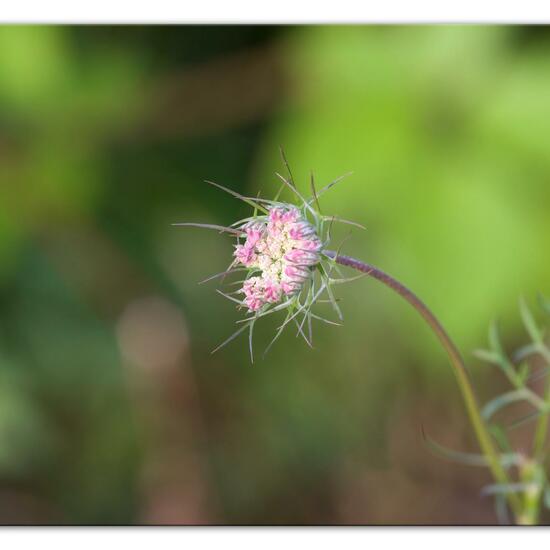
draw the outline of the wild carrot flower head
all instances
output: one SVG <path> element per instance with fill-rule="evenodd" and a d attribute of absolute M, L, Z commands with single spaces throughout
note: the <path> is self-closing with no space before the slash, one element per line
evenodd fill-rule
<path fill-rule="evenodd" d="M 334 271 L 340 272 L 333 255 L 325 254 L 331 239 L 331 230 L 333 222 L 341 222 L 362 227 L 357 224 L 332 216 L 324 216 L 320 211 L 319 197 L 344 178 L 342 176 L 316 192 L 312 175 L 311 182 L 312 196 L 306 200 L 296 187 L 283 154 L 283 159 L 288 171 L 288 179 L 277 173 L 283 184 L 275 200 L 246 197 L 212 182 L 208 182 L 242 200 L 254 209 L 252 216 L 226 227 L 204 224 L 176 224 L 211 228 L 233 235 L 236 239 L 232 261 L 226 271 L 208 278 L 204 282 L 217 278 L 225 279 L 232 274 L 244 274 L 243 278 L 236 281 L 237 290 L 230 293 L 218 292 L 236 304 L 248 314 L 237 323 L 242 325 L 235 333 L 214 351 L 221 348 L 245 330 L 249 331 L 250 352 L 252 357 L 252 337 L 255 322 L 261 318 L 280 311 L 287 313 L 268 348 L 277 340 L 284 328 L 292 323 L 308 345 L 312 346 L 312 321 L 317 320 L 336 325 L 341 323 L 323 317 L 312 311 L 314 305 L 323 302 L 330 302 L 340 322 L 342 315 L 332 290 L 333 285 L 358 278 L 343 279 L 334 277 Z M 277 199 L 286 186 L 298 200 L 298 204 L 282 202 Z"/>
<path fill-rule="evenodd" d="M 289 205 L 275 205 L 268 208 L 268 213 L 262 221 L 253 221 L 245 223 L 241 228 L 245 237 L 244 243 L 236 245 L 234 255 L 237 264 L 251 270 L 255 275 L 245 280 L 243 284 L 244 303 L 250 312 L 260 311 L 266 304 L 277 304 L 286 297 L 297 295 L 313 274 L 312 268 L 320 263 L 323 245 L 313 224 L 308 222 L 297 207 Z"/>

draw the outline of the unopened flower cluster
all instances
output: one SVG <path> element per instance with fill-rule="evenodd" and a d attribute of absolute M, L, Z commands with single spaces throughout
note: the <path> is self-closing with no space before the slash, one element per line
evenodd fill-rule
<path fill-rule="evenodd" d="M 267 216 L 261 221 L 249 222 L 241 228 L 246 236 L 244 244 L 237 244 L 234 254 L 236 261 L 255 273 L 244 281 L 242 290 L 245 304 L 251 312 L 256 312 L 265 305 L 280 302 L 284 297 L 298 294 L 312 274 L 312 267 L 319 263 L 322 244 L 313 225 L 306 220 L 298 208 L 290 205 L 286 207 L 278 206 L 270 208 Z"/>

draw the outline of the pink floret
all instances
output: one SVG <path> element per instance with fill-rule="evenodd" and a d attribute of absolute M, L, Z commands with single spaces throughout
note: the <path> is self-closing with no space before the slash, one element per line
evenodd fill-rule
<path fill-rule="evenodd" d="M 250 297 L 245 298 L 245 303 L 248 308 L 249 311 L 254 312 L 259 310 L 263 306 L 265 302 L 263 302 L 260 298 L 252 296 Z"/>
<path fill-rule="evenodd" d="M 287 261 L 294 263 L 301 263 L 305 253 L 304 251 L 296 249 L 293 249 L 285 255 L 284 259 Z"/>
<path fill-rule="evenodd" d="M 270 209 L 269 214 L 269 221 L 274 223 L 281 222 L 284 213 L 284 209 L 277 207 L 275 207 Z"/>
<path fill-rule="evenodd" d="M 289 229 L 289 235 L 292 239 L 297 240 L 301 240 L 306 238 L 314 233 L 314 228 L 308 223 L 304 221 L 300 221 L 302 222 L 297 222 L 292 224 L 292 225 Z"/>
<path fill-rule="evenodd" d="M 289 279 L 298 282 L 302 282 L 309 276 L 309 272 L 307 269 L 296 266 L 289 265 L 285 268 L 284 273 Z"/>
<path fill-rule="evenodd" d="M 273 281 L 269 280 L 265 282 L 264 297 L 267 302 L 274 303 L 278 302 L 281 298 L 282 290 L 280 285 Z"/>
<path fill-rule="evenodd" d="M 260 277 L 252 277 L 244 282 L 242 291 L 245 295 L 244 301 L 250 312 L 251 311 L 257 311 L 265 304 L 264 293 Z"/>
<path fill-rule="evenodd" d="M 292 208 L 282 214 L 281 219 L 283 223 L 293 223 L 297 221 L 299 219 L 300 215 L 299 210 L 295 208 Z"/>
<path fill-rule="evenodd" d="M 245 229 L 247 235 L 246 246 L 253 247 L 257 245 L 261 238 L 263 233 L 263 228 L 259 226 L 253 226 Z"/>
<path fill-rule="evenodd" d="M 284 259 L 289 262 L 299 265 L 305 265 L 309 266 L 317 264 L 319 261 L 319 255 L 313 251 L 309 251 L 301 249 L 294 249 L 285 255 Z"/>
<path fill-rule="evenodd" d="M 293 294 L 299 290 L 301 286 L 300 284 L 292 281 L 282 281 L 281 286 L 281 287 L 283 291 L 286 295 L 290 295 Z"/>
<path fill-rule="evenodd" d="M 256 255 L 254 251 L 254 248 L 246 244 L 244 245 L 237 245 L 234 254 L 235 258 L 244 265 L 247 266 L 251 265 L 256 259 Z"/>
<path fill-rule="evenodd" d="M 317 239 L 315 240 L 303 240 L 299 243 L 299 247 L 304 250 L 318 252 L 322 247 L 322 243 Z"/>

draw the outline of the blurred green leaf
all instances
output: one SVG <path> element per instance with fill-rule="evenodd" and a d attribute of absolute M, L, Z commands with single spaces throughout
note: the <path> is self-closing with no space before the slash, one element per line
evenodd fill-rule
<path fill-rule="evenodd" d="M 4 359 L 0 359 L 0 475 L 7 478 L 23 478 L 47 471 L 53 456 L 54 445 L 56 438 L 42 411 L 29 392 L 29 385 L 24 383 L 22 379 L 9 373 L 13 370 Z"/>
<path fill-rule="evenodd" d="M 550 315 L 550 301 L 546 297 L 539 293 L 537 296 L 538 300 L 539 303 L 541 307 L 546 313 Z"/>
<path fill-rule="evenodd" d="M 28 115 L 41 116 L 47 107 L 59 101 L 59 95 L 70 85 L 73 67 L 69 60 L 69 47 L 63 27 L 47 26 L 4 25 L 0 30 L 0 99 L 8 102 Z"/>
<path fill-rule="evenodd" d="M 523 322 L 526 329 L 533 342 L 537 344 L 542 344 L 542 334 L 537 325 L 523 297 L 520 301 L 520 311 Z"/>
<path fill-rule="evenodd" d="M 423 432 L 424 439 L 432 451 L 439 455 L 451 460 L 462 464 L 471 466 L 488 467 L 487 458 L 483 455 L 479 454 L 459 452 L 448 448 L 436 442 Z M 503 467 L 507 468 L 518 465 L 521 460 L 521 456 L 516 453 L 509 453 L 500 455 L 500 460 Z"/>
<path fill-rule="evenodd" d="M 481 412 L 482 416 L 486 421 L 490 420 L 492 416 L 502 408 L 518 401 L 528 400 L 526 391 L 522 389 L 516 390 L 505 393 L 493 399 L 484 406 Z"/>
<path fill-rule="evenodd" d="M 481 492 L 483 496 L 500 494 L 517 493 L 521 493 L 529 491 L 533 486 L 537 487 L 532 483 L 511 483 L 509 484 L 495 484 L 489 485 L 483 488 Z"/>

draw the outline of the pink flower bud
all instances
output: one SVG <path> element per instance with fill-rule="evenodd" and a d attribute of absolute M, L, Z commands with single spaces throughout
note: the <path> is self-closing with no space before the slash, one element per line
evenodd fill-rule
<path fill-rule="evenodd" d="M 245 298 L 245 302 L 250 312 L 258 311 L 264 304 L 264 302 L 259 298 L 255 296 Z"/>
<path fill-rule="evenodd" d="M 300 240 L 305 238 L 315 233 L 315 229 L 313 227 L 309 222 L 305 221 L 293 223 L 289 230 L 289 235 L 292 239 L 296 240 Z"/>
<path fill-rule="evenodd" d="M 265 226 L 262 224 L 255 224 L 245 228 L 245 231 L 247 236 L 246 245 L 253 247 L 259 242 L 261 238 L 264 231 Z"/>
<path fill-rule="evenodd" d="M 285 260 L 286 260 L 292 263 L 304 266 L 312 266 L 317 264 L 320 260 L 319 256 L 316 252 L 303 250 L 304 249 L 294 249 L 285 255 Z"/>
<path fill-rule="evenodd" d="M 298 291 L 301 287 L 302 286 L 298 283 L 289 281 L 284 281 L 281 283 L 281 287 L 283 291 L 286 295 L 291 295 Z"/>
<path fill-rule="evenodd" d="M 303 263 L 302 260 L 305 253 L 304 251 L 296 249 L 293 249 L 285 255 L 284 259 L 289 262 L 296 263 Z"/>
<path fill-rule="evenodd" d="M 245 266 L 249 266 L 255 261 L 256 257 L 253 247 L 246 245 L 237 245 L 234 254 L 235 258 Z"/>
<path fill-rule="evenodd" d="M 298 209 L 296 208 L 290 208 L 289 210 L 283 213 L 281 217 L 281 221 L 284 223 L 292 223 L 296 222 L 299 218 L 300 214 Z"/>
<path fill-rule="evenodd" d="M 269 220 L 272 222 L 276 223 L 282 221 L 282 218 L 284 213 L 284 209 L 277 207 L 273 207 L 269 212 Z"/>
<path fill-rule="evenodd" d="M 299 245 L 299 247 L 303 250 L 309 251 L 313 251 L 317 252 L 321 250 L 322 246 L 322 243 L 317 239 L 313 239 L 309 240 L 302 240 Z"/>
<path fill-rule="evenodd" d="M 281 286 L 273 281 L 266 281 L 264 293 L 264 296 L 267 302 L 274 303 L 278 302 L 281 297 Z"/>
<path fill-rule="evenodd" d="M 298 282 L 303 282 L 309 275 L 309 270 L 296 266 L 289 265 L 285 268 L 284 273 L 290 280 Z"/>
<path fill-rule="evenodd" d="M 245 295 L 244 303 L 248 307 L 249 311 L 258 311 L 266 302 L 264 298 L 263 280 L 259 277 L 252 277 L 244 281 L 242 291 Z"/>

